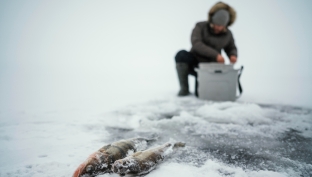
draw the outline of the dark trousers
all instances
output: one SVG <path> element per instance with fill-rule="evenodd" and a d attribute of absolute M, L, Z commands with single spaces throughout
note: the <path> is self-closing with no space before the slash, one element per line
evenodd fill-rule
<path fill-rule="evenodd" d="M 176 63 L 187 63 L 189 66 L 189 74 L 193 75 L 193 76 L 197 77 L 197 74 L 194 69 L 196 68 L 194 67 L 198 67 L 198 62 L 193 54 L 185 50 L 182 50 L 180 51 L 176 54 L 175 59 Z"/>
<path fill-rule="evenodd" d="M 198 89 L 197 73 L 194 69 L 198 67 L 198 62 L 193 54 L 185 50 L 182 50 L 178 52 L 175 57 L 175 62 L 178 63 L 187 63 L 189 67 L 189 74 L 195 76 L 195 95 L 198 96 L 197 87 Z"/>

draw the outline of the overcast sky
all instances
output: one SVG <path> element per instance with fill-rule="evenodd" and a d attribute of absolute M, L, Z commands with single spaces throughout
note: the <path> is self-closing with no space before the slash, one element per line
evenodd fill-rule
<path fill-rule="evenodd" d="M 189 50 L 191 46 L 190 41 L 190 34 L 196 22 L 207 20 L 207 12 L 216 1 L 193 0 L 189 1 L 173 0 L 169 1 L 163 0 L 115 0 L 69 1 L 57 0 L 53 1 L 43 0 L 1 0 L 0 5 L 0 105 L 3 110 L 22 110 L 40 107 L 48 109 L 53 109 L 61 105 L 75 104 L 80 105 L 88 104 L 101 106 L 109 104 L 116 105 L 128 99 L 128 103 L 162 93 L 176 94 L 178 90 L 178 83 L 174 64 L 174 56 L 178 50 L 183 49 Z M 250 101 L 254 99 L 258 101 L 301 105 L 310 106 L 312 98 L 311 94 L 312 86 L 312 66 L 311 55 L 312 37 L 311 33 L 312 25 L 312 0 L 263 0 L 259 1 L 237 0 L 226 1 L 237 11 L 237 20 L 231 28 L 235 38 L 239 53 L 237 67 L 244 64 L 245 68 L 242 79 L 245 91 L 245 100 Z M 264 96 L 271 99 L 261 100 Z"/>

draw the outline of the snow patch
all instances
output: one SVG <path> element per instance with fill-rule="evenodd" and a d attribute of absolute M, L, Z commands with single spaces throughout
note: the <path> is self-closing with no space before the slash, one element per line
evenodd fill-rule
<path fill-rule="evenodd" d="M 207 104 L 203 106 L 202 106 L 196 110 L 196 115 L 202 117 L 211 122 L 222 123 L 229 123 L 245 125 L 252 124 L 266 124 L 271 123 L 270 119 L 266 117 L 266 111 L 264 110 L 259 106 L 255 104 L 244 104 L 229 102 L 224 102 L 226 103 L 221 103 Z"/>

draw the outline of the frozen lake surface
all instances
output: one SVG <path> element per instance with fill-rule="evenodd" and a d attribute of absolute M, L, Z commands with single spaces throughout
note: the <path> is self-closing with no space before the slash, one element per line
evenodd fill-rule
<path fill-rule="evenodd" d="M 168 160 L 168 162 L 177 163 L 190 164 L 196 167 L 200 168 L 208 164 L 206 162 L 212 160 L 216 162 L 222 163 L 228 167 L 238 168 L 246 171 L 270 171 L 293 176 L 312 176 L 312 135 L 312 110 L 297 107 L 273 105 L 260 105 L 248 103 L 236 103 L 230 102 L 216 103 L 201 101 L 195 99 L 184 98 L 180 99 L 153 102 L 148 105 L 132 107 L 113 113 L 111 118 L 116 120 L 108 129 L 112 134 L 112 141 L 121 138 L 127 138 L 135 136 L 152 136 L 155 134 L 160 137 L 157 144 L 172 140 L 183 141 L 187 143 L 187 147 L 178 154 Z M 224 168 L 217 169 L 220 176 L 238 176 L 235 171 L 229 171 Z"/>
<path fill-rule="evenodd" d="M 62 176 L 71 176 L 78 165 L 84 161 L 88 155 L 105 145 L 117 140 L 135 137 L 158 137 L 158 140 L 151 144 L 150 147 L 156 146 L 169 141 L 182 141 L 186 143 L 186 147 L 166 159 L 153 171 L 146 176 L 184 176 L 233 176 L 237 177 L 248 176 L 302 176 L 307 177 L 312 175 L 312 109 L 280 105 L 271 105 L 237 102 L 222 102 L 218 103 L 202 101 L 191 96 L 184 98 L 171 98 L 123 107 L 114 111 L 102 114 L 95 114 L 74 110 L 34 113 L 20 112 L 2 113 L 1 115 L 7 119 L 1 119 L 0 130 L 1 155 L 0 164 L 0 176 L 5 177 L 22 176 L 20 177 L 41 176 L 57 177 Z M 106 174 L 100 176 L 119 176 L 115 174 Z"/>

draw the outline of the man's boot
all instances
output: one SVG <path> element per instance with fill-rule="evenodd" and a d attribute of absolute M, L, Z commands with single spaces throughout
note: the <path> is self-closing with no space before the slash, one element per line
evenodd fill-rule
<path fill-rule="evenodd" d="M 190 94 L 189 90 L 188 81 L 188 73 L 189 67 L 187 63 L 176 63 L 176 67 L 179 81 L 180 85 L 180 92 L 179 90 L 178 96 L 185 96 Z"/>

